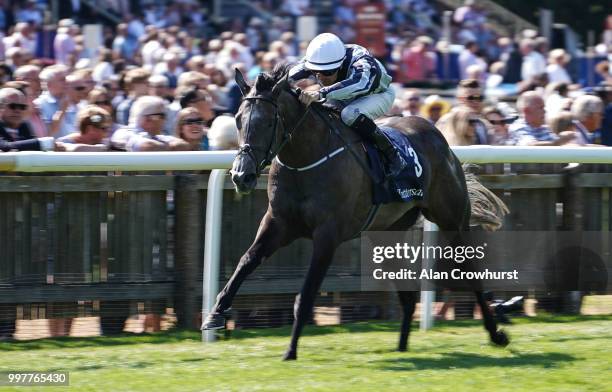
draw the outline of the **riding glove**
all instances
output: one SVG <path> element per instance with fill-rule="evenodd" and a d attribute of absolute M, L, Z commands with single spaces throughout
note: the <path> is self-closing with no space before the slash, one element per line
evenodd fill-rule
<path fill-rule="evenodd" d="M 319 91 L 302 91 L 299 97 L 299 99 L 302 103 L 306 105 L 310 105 L 313 101 L 314 102 L 321 100 L 321 96 Z"/>

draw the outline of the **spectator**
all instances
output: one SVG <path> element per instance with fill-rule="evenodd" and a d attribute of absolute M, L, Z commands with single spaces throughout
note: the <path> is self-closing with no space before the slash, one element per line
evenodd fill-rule
<path fill-rule="evenodd" d="M 479 121 L 475 123 L 475 130 L 478 141 L 476 144 L 488 144 L 488 132 L 486 124 L 482 120 L 482 110 L 484 98 L 480 82 L 475 79 L 467 79 L 460 81 L 457 91 L 457 99 L 460 107 L 467 108 L 474 114 L 474 118 L 479 119 Z"/>
<path fill-rule="evenodd" d="M 564 135 L 558 136 L 551 132 L 545 122 L 545 109 L 544 102 L 540 94 L 534 91 L 529 91 L 520 95 L 517 104 L 517 108 L 521 117 L 511 125 L 509 129 L 510 138 L 512 139 L 511 144 L 522 145 L 548 146 L 561 145 L 570 142 L 572 138 Z"/>
<path fill-rule="evenodd" d="M 54 136 L 59 130 L 59 126 L 56 124 L 52 127 L 55 118 L 63 114 L 61 112 L 67 108 L 68 104 L 65 94 L 67 89 L 66 80 L 66 76 L 68 69 L 66 66 L 60 64 L 51 66 L 42 70 L 39 76 L 41 81 L 43 92 L 39 97 L 34 100 L 34 103 L 38 109 L 41 117 L 47 128 L 49 136 Z"/>
<path fill-rule="evenodd" d="M 486 79 L 486 88 L 491 89 L 498 88 L 503 82 L 505 71 L 505 64 L 500 61 L 491 64 L 489 68 L 489 73 Z"/>
<path fill-rule="evenodd" d="M 577 130 L 574 123 L 574 118 L 571 112 L 567 111 L 559 111 L 553 116 L 547 117 L 547 123 L 551 131 L 557 135 L 563 134 L 567 132 L 574 134 Z"/>
<path fill-rule="evenodd" d="M 168 87 L 172 89 L 176 88 L 178 83 L 178 76 L 183 73 L 183 68 L 179 66 L 179 57 L 175 52 L 169 51 L 164 54 L 163 59 L 165 65 L 165 69 L 160 73 L 167 78 L 168 82 Z"/>
<path fill-rule="evenodd" d="M 177 123 L 175 129 L 175 136 L 182 139 L 189 144 L 189 150 L 195 151 L 208 149 L 208 141 L 206 135 L 205 121 L 200 114 L 198 110 L 192 107 L 181 109 L 177 116 Z"/>
<path fill-rule="evenodd" d="M 12 35 L 7 37 L 3 40 L 6 51 L 14 47 L 18 47 L 23 49 L 26 53 L 23 54 L 31 56 L 34 55 L 36 51 L 36 40 L 33 34 L 33 27 L 26 22 L 20 22 L 15 25 L 14 32 Z"/>
<path fill-rule="evenodd" d="M 601 141 L 603 145 L 612 146 L 612 84 L 603 82 L 594 89 L 599 96 L 602 100 L 604 107 L 604 114 L 601 127 L 598 133 L 601 137 Z"/>
<path fill-rule="evenodd" d="M 98 62 L 93 69 L 92 76 L 93 80 L 97 83 L 101 83 L 109 79 L 114 73 L 112 62 L 112 50 L 105 48 L 101 48 L 99 52 Z"/>
<path fill-rule="evenodd" d="M 129 41 L 128 36 L 127 24 L 122 23 L 117 26 L 116 36 L 112 43 L 112 50 L 114 58 L 121 58 L 131 60 L 133 55 L 133 47 Z"/>
<path fill-rule="evenodd" d="M 107 112 L 110 117 L 112 123 L 111 126 L 111 133 L 115 132 L 122 125 L 112 121 L 114 112 L 112 104 L 111 96 L 109 92 L 106 88 L 100 86 L 96 86 L 88 95 L 87 100 L 88 105 L 94 105 L 101 108 Z"/>
<path fill-rule="evenodd" d="M 521 69 L 521 77 L 523 81 L 529 81 L 542 74 L 547 72 L 546 63 L 544 56 L 535 50 L 535 42 L 531 39 L 527 38 L 520 41 L 520 50 L 523 57 Z"/>
<path fill-rule="evenodd" d="M 111 119 L 110 113 L 100 107 L 93 105 L 85 107 L 79 112 L 77 122 L 77 128 L 79 132 L 69 134 L 58 139 L 57 142 L 61 147 L 62 150 L 72 152 L 99 152 L 108 150 L 108 138 L 110 134 L 112 120 Z"/>
<path fill-rule="evenodd" d="M 73 27 L 73 21 L 70 19 L 64 19 L 59 21 L 59 26 L 54 41 L 54 50 L 56 63 L 65 65 L 69 65 L 70 55 L 76 51 L 76 43 L 75 39 L 76 31 Z"/>
<path fill-rule="evenodd" d="M 564 49 L 555 49 L 550 52 L 548 58 L 549 65 L 547 66 L 546 70 L 548 77 L 549 83 L 555 83 L 557 82 L 571 84 L 571 79 L 565 67 L 570 61 L 570 56 L 566 53 Z"/>
<path fill-rule="evenodd" d="M 172 95 L 170 91 L 168 78 L 162 74 L 160 75 L 153 75 L 148 78 L 148 95 L 161 97 L 165 99 L 166 101 L 171 102 L 172 100 Z"/>
<path fill-rule="evenodd" d="M 186 150 L 190 148 L 188 143 L 176 137 L 162 134 L 165 120 L 165 104 L 162 98 L 150 96 L 141 96 L 134 103 L 131 108 L 129 122 L 131 126 L 122 128 L 116 131 L 111 138 L 111 145 L 113 149 L 132 151 L 163 151 Z"/>
<path fill-rule="evenodd" d="M 147 81 L 150 76 L 149 72 L 143 68 L 136 68 L 127 72 L 124 82 L 129 95 L 117 106 L 116 121 L 121 124 L 128 124 L 129 116 L 132 105 L 136 99 L 146 94 L 148 89 Z"/>
<path fill-rule="evenodd" d="M 239 134 L 235 119 L 231 116 L 221 115 L 214 120 L 208 132 L 208 138 L 211 151 L 212 150 L 231 150 L 238 149 L 239 145 Z"/>
<path fill-rule="evenodd" d="M 459 70 L 461 79 L 467 79 L 467 69 L 472 65 L 477 65 L 482 64 L 478 57 L 477 53 L 479 49 L 478 45 L 475 41 L 471 41 L 466 43 L 462 51 L 459 56 Z"/>
<path fill-rule="evenodd" d="M 489 106 L 484 108 L 482 112 L 485 119 L 490 126 L 488 139 L 491 145 L 505 145 L 509 144 L 508 124 L 511 120 L 505 118 L 504 113 L 499 109 L 493 106 Z"/>
<path fill-rule="evenodd" d="M 464 5 L 456 9 L 453 15 L 453 21 L 459 25 L 461 25 L 468 21 L 475 21 L 479 18 L 479 14 L 475 8 L 475 0 L 465 0 Z"/>
<path fill-rule="evenodd" d="M 202 55 L 195 55 L 188 60 L 186 64 L 189 71 L 203 72 L 204 68 L 206 64 L 206 60 L 204 56 Z"/>
<path fill-rule="evenodd" d="M 399 78 L 401 82 L 422 81 L 432 79 L 435 75 L 436 55 L 428 49 L 432 43 L 430 37 L 421 36 L 414 41 L 409 49 L 404 51 L 401 61 Z"/>
<path fill-rule="evenodd" d="M 421 100 L 421 96 L 419 91 L 415 89 L 409 89 L 404 92 L 403 99 L 403 107 L 402 116 L 420 116 L 420 109 L 422 104 Z"/>
<path fill-rule="evenodd" d="M 41 84 L 40 80 L 39 75 L 41 71 L 40 67 L 33 65 L 23 65 L 15 70 L 13 76 L 16 81 L 24 81 L 28 83 L 34 97 L 38 97 L 42 92 L 41 88 Z"/>
<path fill-rule="evenodd" d="M 25 116 L 27 112 L 28 106 L 26 97 L 24 93 L 17 89 L 8 87 L 0 89 L 0 139 L 9 142 L 32 139 L 36 138 L 34 133 L 28 124 L 25 120 Z"/>
<path fill-rule="evenodd" d="M 567 83 L 563 82 L 558 82 L 554 83 L 550 83 L 547 85 L 545 90 L 546 94 L 545 106 L 546 116 L 547 119 L 555 115 L 559 112 L 563 110 L 568 110 L 564 106 L 565 102 L 568 98 L 569 87 Z"/>
<path fill-rule="evenodd" d="M 11 81 L 4 84 L 4 87 L 14 88 L 22 92 L 26 97 L 26 102 L 28 106 L 25 116 L 27 122 L 36 137 L 46 137 L 48 132 L 46 125 L 41 117 L 38 109 L 33 102 L 36 96 L 34 94 L 33 90 L 28 82 L 22 81 Z"/>
<path fill-rule="evenodd" d="M 213 102 L 210 93 L 205 90 L 194 88 L 188 90 L 184 91 L 184 94 L 180 98 L 179 102 L 182 108 L 192 107 L 197 109 L 200 114 L 204 120 L 207 125 L 214 119 L 215 114 L 212 107 Z"/>
<path fill-rule="evenodd" d="M 575 99 L 576 100 L 572 103 L 571 112 L 575 119 L 574 124 L 578 132 L 576 136 L 575 143 L 582 145 L 593 144 L 593 133 L 600 128 L 602 123 L 604 106 L 602 101 L 599 97 L 592 95 L 583 95 Z"/>
<path fill-rule="evenodd" d="M 76 72 L 66 76 L 66 95 L 60 101 L 59 109 L 53 114 L 49 128 L 49 134 L 55 137 L 60 137 L 65 136 L 73 132 L 77 129 L 77 114 L 79 110 L 83 105 L 81 102 L 86 100 L 88 92 L 88 86 L 85 78 L 83 74 L 77 74 Z"/>
<path fill-rule="evenodd" d="M 199 89 L 207 89 L 210 83 L 210 77 L 204 73 L 191 71 L 188 71 L 181 74 L 178 79 L 178 83 L 177 87 L 195 87 Z"/>
<path fill-rule="evenodd" d="M 441 131 L 450 146 L 465 146 L 469 145 L 480 144 L 476 132 L 475 124 L 479 121 L 475 116 L 473 112 L 467 108 L 463 107 L 464 108 L 457 108 L 443 116 L 440 119 L 436 124 L 436 127 Z"/>
<path fill-rule="evenodd" d="M 450 104 L 438 95 L 430 95 L 424 100 L 424 104 L 421 108 L 421 115 L 427 119 L 433 124 L 437 123 L 438 119 L 450 111 Z"/>
<path fill-rule="evenodd" d="M 26 65 L 29 59 L 29 53 L 25 51 L 26 50 L 20 47 L 16 46 L 9 49 L 7 49 L 5 53 L 6 57 L 6 65 L 10 68 L 11 73 L 21 66 Z"/>
<path fill-rule="evenodd" d="M 34 150 L 51 151 L 56 147 L 52 137 L 35 138 L 31 129 L 26 121 L 24 121 L 28 106 L 26 97 L 20 90 L 13 88 L 2 88 L 0 91 L 0 151 L 6 152 L 13 150 L 21 151 L 28 150 Z"/>

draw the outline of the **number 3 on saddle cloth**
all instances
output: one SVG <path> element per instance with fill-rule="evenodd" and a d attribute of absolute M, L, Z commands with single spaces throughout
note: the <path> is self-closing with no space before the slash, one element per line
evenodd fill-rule
<path fill-rule="evenodd" d="M 412 147 L 407 137 L 392 128 L 384 127 L 380 127 L 380 130 L 386 134 L 408 164 L 404 170 L 398 175 L 388 181 L 383 181 L 385 175 L 382 157 L 378 150 L 372 144 L 364 142 L 368 158 L 369 165 L 373 173 L 378 178 L 373 183 L 373 204 L 384 204 L 394 202 L 406 202 L 420 200 L 424 199 L 424 182 L 423 169 L 416 152 Z"/>

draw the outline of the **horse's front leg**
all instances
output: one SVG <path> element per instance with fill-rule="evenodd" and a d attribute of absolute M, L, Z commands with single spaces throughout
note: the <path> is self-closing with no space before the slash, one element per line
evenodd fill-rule
<path fill-rule="evenodd" d="M 328 225 L 316 229 L 313 236 L 313 253 L 310 266 L 305 279 L 301 292 L 296 297 L 294 308 L 294 320 L 290 345 L 283 358 L 285 360 L 293 360 L 297 359 L 297 346 L 300 335 L 304 326 L 309 319 L 313 308 L 315 298 L 333 258 L 334 253 L 338 245 L 337 234 L 335 225 Z"/>
<path fill-rule="evenodd" d="M 201 329 L 204 330 L 221 329 L 225 327 L 225 319 L 224 312 L 230 308 L 235 295 L 243 282 L 253 271 L 258 266 L 268 257 L 281 247 L 286 245 L 295 239 L 293 232 L 284 222 L 278 218 L 273 218 L 269 210 L 261 221 L 255 240 L 253 243 L 242 257 L 233 274 L 221 292 L 218 294 L 215 305 L 203 323 Z"/>

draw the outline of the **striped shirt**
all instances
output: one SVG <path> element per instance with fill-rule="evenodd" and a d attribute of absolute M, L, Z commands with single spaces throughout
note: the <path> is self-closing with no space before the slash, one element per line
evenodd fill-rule
<path fill-rule="evenodd" d="M 507 144 L 518 145 L 529 145 L 541 141 L 548 141 L 552 142 L 557 140 L 558 136 L 555 134 L 545 125 L 535 128 L 526 123 L 524 119 L 521 118 L 510 125 L 509 132 L 509 137 L 512 141 Z"/>
<path fill-rule="evenodd" d="M 322 98 L 343 101 L 351 101 L 360 97 L 384 91 L 388 88 L 391 82 L 391 78 L 387 73 L 383 65 L 376 59 L 362 46 L 349 44 L 351 45 L 346 45 L 346 56 L 340 68 L 338 76 L 338 82 L 330 86 L 323 87 L 319 90 Z M 302 60 L 289 71 L 289 77 L 293 80 L 299 80 L 313 76 L 313 72 L 309 70 L 305 67 L 305 60 Z"/>

